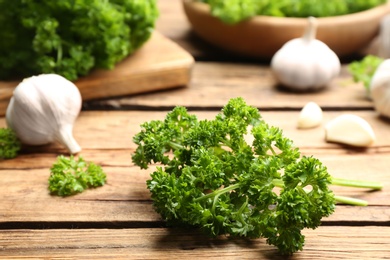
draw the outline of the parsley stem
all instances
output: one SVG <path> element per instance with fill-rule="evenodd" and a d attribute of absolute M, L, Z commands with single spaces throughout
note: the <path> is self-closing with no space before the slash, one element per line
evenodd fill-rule
<path fill-rule="evenodd" d="M 282 179 L 273 179 L 272 182 L 274 186 L 275 184 L 275 186 L 280 188 L 284 188 L 284 183 Z"/>
<path fill-rule="evenodd" d="M 332 183 L 333 185 L 342 186 L 352 187 L 359 188 L 366 188 L 370 189 L 379 190 L 383 188 L 383 186 L 382 184 L 378 182 L 362 181 L 356 180 L 352 180 L 337 178 L 332 178 Z"/>
<path fill-rule="evenodd" d="M 240 187 L 240 184 L 238 183 L 229 186 L 222 189 L 216 190 L 208 194 L 202 196 L 193 200 L 195 201 L 193 202 L 197 202 L 205 199 L 212 198 L 218 195 L 219 196 L 224 193 L 231 191 Z"/>
<path fill-rule="evenodd" d="M 217 201 L 219 197 L 222 193 L 218 193 L 214 198 L 214 199 L 211 211 L 214 215 L 215 212 L 215 208 L 217 203 Z"/>
<path fill-rule="evenodd" d="M 247 195 L 246 198 L 245 204 L 244 202 L 238 211 L 237 214 L 240 220 L 243 224 L 246 223 L 246 222 L 243 216 L 243 213 L 245 209 L 248 205 L 249 200 Z"/>
<path fill-rule="evenodd" d="M 269 150 L 271 151 L 274 156 L 278 155 L 277 154 L 271 145 L 270 147 L 269 145 Z"/>
<path fill-rule="evenodd" d="M 173 150 L 185 149 L 185 146 L 182 145 L 178 143 L 171 141 L 170 140 L 169 144 Z"/>
<path fill-rule="evenodd" d="M 62 45 L 61 43 L 60 43 L 57 50 L 57 65 L 59 66 L 61 63 L 63 54 Z"/>
<path fill-rule="evenodd" d="M 354 187 L 378 189 L 382 188 L 381 184 L 374 182 L 357 181 L 353 180 L 340 179 L 336 178 L 332 178 L 332 184 L 336 185 Z M 368 202 L 364 200 L 348 197 L 335 195 L 334 197 L 336 201 L 342 203 L 350 205 L 359 206 L 367 206 Z M 284 188 L 284 184 L 282 180 L 280 179 L 275 179 L 274 178 L 273 183 L 276 187 L 283 188 Z"/>
<path fill-rule="evenodd" d="M 350 180 L 338 178 L 332 178 L 332 183 L 333 185 L 353 187 L 360 188 L 368 188 L 376 190 L 382 189 L 383 185 L 377 182 L 371 182 L 354 180 Z M 350 205 L 361 206 L 367 206 L 368 202 L 364 200 L 343 196 L 335 195 L 334 197 L 336 201 L 342 203 Z M 200 201 L 204 199 L 212 198 L 233 190 L 239 188 L 240 185 L 238 184 L 231 185 L 222 189 L 216 190 L 210 193 L 198 198 L 194 200 L 195 202 Z M 274 179 L 273 184 L 277 187 L 283 188 L 285 183 L 280 179 Z"/>
<path fill-rule="evenodd" d="M 368 204 L 368 202 L 364 200 L 348 197 L 335 195 L 334 197 L 336 201 L 342 203 L 355 206 L 367 206 Z"/>

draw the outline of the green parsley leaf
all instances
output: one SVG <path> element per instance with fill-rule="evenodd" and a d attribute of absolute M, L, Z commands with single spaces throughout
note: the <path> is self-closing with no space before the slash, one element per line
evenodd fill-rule
<path fill-rule="evenodd" d="M 211 236 L 226 235 L 253 238 L 265 237 L 268 243 L 277 247 L 282 254 L 291 254 L 303 248 L 305 239 L 301 232 L 305 228 L 316 229 L 321 223 L 321 219 L 332 214 L 335 209 L 335 202 L 339 201 L 353 205 L 368 205 L 363 201 L 334 195 L 329 184 L 377 189 L 381 189 L 383 185 L 373 182 L 355 181 L 336 179 L 330 176 L 325 166 L 317 159 L 311 156 L 302 156 L 291 140 L 284 136 L 281 129 L 267 124 L 261 117 L 257 108 L 247 105 L 242 98 L 232 98 L 212 120 L 198 120 L 196 116 L 189 114 L 185 108 L 178 106 L 168 113 L 164 120 L 155 120 L 143 123 L 140 131 L 132 138 L 137 147 L 132 157 L 133 162 L 145 170 L 151 164 L 158 164 L 147 183 L 155 209 L 169 225 L 186 225 L 200 228 Z"/>
<path fill-rule="evenodd" d="M 354 13 L 372 8 L 382 4 L 386 3 L 386 0 L 342 0 L 329 0 L 327 1 L 319 0 L 247 0 L 198 0 L 198 1 L 207 3 L 210 7 L 211 14 L 228 24 L 234 24 L 240 22 L 257 15 L 261 15 L 283 17 L 310 17 L 308 16 L 320 17 L 335 16 Z"/>
<path fill-rule="evenodd" d="M 231 99 L 214 120 L 198 120 L 195 115 L 191 115 L 182 107 L 177 107 L 168 113 L 164 121 L 153 121 L 142 124 L 142 131 L 134 136 L 134 141 L 138 146 L 132 158 L 135 164 L 145 169 L 151 163 L 163 164 L 151 174 L 151 179 L 147 181 L 155 209 L 169 223 L 196 226 L 213 236 L 224 234 L 254 238 L 265 237 L 269 243 L 277 246 L 282 253 L 289 254 L 302 249 L 305 237 L 300 233 L 303 228 L 316 228 L 320 223 L 321 218 L 330 215 L 334 209 L 335 199 L 328 185 L 332 181 L 326 169 L 318 160 L 311 157 L 301 157 L 298 149 L 294 147 L 292 141 L 284 136 L 280 129 L 267 125 L 262 119 L 257 109 L 246 104 L 242 98 Z M 249 129 L 254 138 L 253 144 L 248 144 L 245 138 Z M 282 186 L 280 194 L 276 191 L 278 186 Z"/>
<path fill-rule="evenodd" d="M 21 148 L 21 143 L 13 130 L 9 128 L 0 128 L 0 159 L 8 159 L 15 158 L 18 154 Z"/>
<path fill-rule="evenodd" d="M 74 80 L 81 76 L 87 75 L 91 70 L 98 68 L 103 69 L 112 69 L 116 64 L 136 51 L 142 44 L 148 40 L 155 26 L 155 22 L 158 16 L 157 0 L 109 0 L 105 1 L 97 0 L 63 0 L 59 1 L 17 0 L 11 2 L 6 0 L 0 0 L 0 79 L 4 80 L 16 78 L 20 78 L 43 73 L 55 73 L 61 75 L 70 80 Z"/>
<path fill-rule="evenodd" d="M 81 157 L 75 160 L 74 156 L 66 157 L 62 155 L 58 156 L 56 161 L 50 169 L 51 173 L 49 179 L 49 191 L 53 194 L 60 196 L 67 196 L 82 192 L 88 188 L 103 186 L 106 181 L 106 175 L 103 171 L 101 167 L 97 165 L 92 162 L 88 163 Z"/>
<path fill-rule="evenodd" d="M 383 58 L 378 57 L 374 55 L 367 55 L 361 60 L 351 62 L 348 66 L 348 69 L 352 76 L 354 81 L 358 83 L 361 82 L 364 86 L 367 91 L 369 91 L 371 80 L 376 70 L 379 66 L 384 60 Z"/>

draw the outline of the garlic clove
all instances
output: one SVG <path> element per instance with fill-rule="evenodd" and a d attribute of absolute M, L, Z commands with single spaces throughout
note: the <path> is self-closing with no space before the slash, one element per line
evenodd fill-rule
<path fill-rule="evenodd" d="M 317 127 L 321 124 L 323 117 L 323 113 L 321 108 L 317 103 L 313 102 L 308 102 L 302 109 L 300 112 L 298 119 L 298 128 L 304 129 Z"/>
<path fill-rule="evenodd" d="M 368 122 L 362 118 L 358 116 L 350 114 L 345 114 L 337 117 L 328 122 L 325 128 L 325 137 L 326 141 L 330 142 L 334 142 L 359 147 L 365 147 L 371 145 L 376 140 L 375 134 L 372 128 Z"/>

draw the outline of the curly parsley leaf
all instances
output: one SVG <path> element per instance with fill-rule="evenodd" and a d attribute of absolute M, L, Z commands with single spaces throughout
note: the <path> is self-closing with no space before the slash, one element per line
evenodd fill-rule
<path fill-rule="evenodd" d="M 158 13 L 156 0 L 111 0 L 107 1 L 95 0 L 67 0 L 60 1 L 16 0 L 11 2 L 4 0 L 0 0 L 0 51 L 0 80 L 24 77 L 44 73 L 55 73 L 63 76 L 70 80 L 74 80 L 89 73 L 94 68 L 111 69 L 119 62 L 139 48 L 150 36 L 154 28 Z"/>
<path fill-rule="evenodd" d="M 351 62 L 348 66 L 348 69 L 352 76 L 354 81 L 358 83 L 362 82 L 367 91 L 369 90 L 371 82 L 371 80 L 376 70 L 379 66 L 384 60 L 384 59 L 374 55 L 366 55 L 362 60 L 356 61 Z"/>
<path fill-rule="evenodd" d="M 106 175 L 101 167 L 92 162 L 87 162 L 81 157 L 75 160 L 74 156 L 67 157 L 60 155 L 62 156 L 58 156 L 56 162 L 52 166 L 50 170 L 51 172 L 49 179 L 49 191 L 53 194 L 60 196 L 67 196 L 72 195 L 83 192 L 85 189 L 95 187 L 103 186 L 106 182 Z"/>
<path fill-rule="evenodd" d="M 21 148 L 21 143 L 16 134 L 12 129 L 8 128 L 0 128 L 0 159 L 11 159 L 16 157 Z"/>
<path fill-rule="evenodd" d="M 257 15 L 261 15 L 283 17 L 306 17 L 310 16 L 321 17 L 334 16 L 354 13 L 372 8 L 381 4 L 386 3 L 386 0 L 346 0 L 342 1 L 338 0 L 331 0 L 325 1 L 319 0 L 315 1 L 311 0 L 261 0 L 263 1 L 255 0 L 198 0 L 198 1 L 207 3 L 213 16 L 217 17 L 227 24 L 234 24 L 240 22 Z"/>

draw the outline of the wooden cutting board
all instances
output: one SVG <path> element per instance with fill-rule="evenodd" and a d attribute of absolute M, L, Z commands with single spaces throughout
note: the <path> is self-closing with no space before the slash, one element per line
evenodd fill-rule
<path fill-rule="evenodd" d="M 78 79 L 75 83 L 81 93 L 83 100 L 87 100 L 119 96 L 143 93 L 147 92 L 178 87 L 187 85 L 190 79 L 191 69 L 194 63 L 193 57 L 178 45 L 158 32 L 154 32 L 149 40 L 134 54 L 121 62 L 112 70 L 97 70 L 85 77 Z M 8 104 L 14 89 L 20 81 L 0 81 L 0 116 L 4 115 Z"/>

